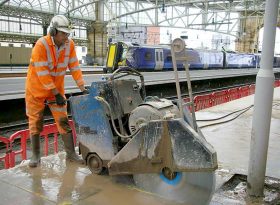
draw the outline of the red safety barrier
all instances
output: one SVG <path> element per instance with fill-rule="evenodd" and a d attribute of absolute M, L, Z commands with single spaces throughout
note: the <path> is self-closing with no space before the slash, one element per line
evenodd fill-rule
<path fill-rule="evenodd" d="M 0 154 L 0 161 L 4 161 L 4 168 L 6 169 L 10 168 L 10 158 L 9 160 L 10 156 L 10 140 L 7 138 L 0 136 L 0 141 L 5 144 L 5 153 L 2 157 Z"/>
<path fill-rule="evenodd" d="M 274 88 L 278 86 L 278 81 L 276 81 L 278 80 L 274 81 Z"/>
<path fill-rule="evenodd" d="M 71 120 L 69 120 L 69 123 L 71 127 L 73 135 L 74 145 L 75 147 L 76 145 L 76 140 L 77 142 L 76 138 L 77 138 L 75 126 L 74 122 Z"/>
<path fill-rule="evenodd" d="M 4 168 L 6 169 L 11 168 L 15 166 L 16 158 L 17 154 L 21 156 L 21 160 L 23 160 L 27 159 L 27 141 L 29 138 L 29 131 L 27 128 L 26 130 L 22 130 L 18 131 L 10 136 L 9 138 L 3 137 L 0 136 L 0 141 L 5 144 L 6 149 L 6 153 L 2 157 L 0 154 L 0 161 L 4 161 Z M 49 136 L 53 134 L 54 140 L 53 146 L 54 150 L 54 154 L 58 152 L 58 131 L 56 125 L 57 124 L 49 124 L 44 126 L 43 130 L 39 136 L 44 138 L 44 155 L 47 156 L 49 152 Z M 74 143 L 76 146 L 76 134 L 73 121 L 69 119 L 69 123 L 72 129 L 73 135 Z M 15 143 L 19 143 L 20 145 L 18 150 L 14 150 Z"/>
<path fill-rule="evenodd" d="M 275 80 L 274 85 L 274 87 L 279 87 L 280 85 L 280 80 Z"/>
<path fill-rule="evenodd" d="M 203 109 L 208 108 L 212 106 L 212 94 L 207 94 L 205 95 L 199 95 L 194 97 L 195 111 L 197 111 Z"/>
<path fill-rule="evenodd" d="M 215 92 L 212 93 L 212 106 L 218 105 L 224 103 L 225 103 L 229 101 L 228 96 L 228 92 L 226 89 L 225 91 L 221 91 Z"/>
<path fill-rule="evenodd" d="M 249 86 L 243 86 L 239 88 L 239 98 L 245 97 L 249 95 L 250 95 L 250 91 Z"/>
<path fill-rule="evenodd" d="M 48 156 L 49 152 L 49 136 L 52 135 L 53 135 L 54 143 L 53 142 L 54 148 L 54 152 L 57 153 L 58 151 L 58 130 L 56 124 L 47 124 L 49 125 L 45 125 L 43 130 L 39 136 L 44 138 L 44 155 L 47 156 Z"/>
<path fill-rule="evenodd" d="M 190 102 L 190 98 L 189 97 L 185 97 L 184 99 L 183 97 L 183 102 L 186 103 Z"/>
<path fill-rule="evenodd" d="M 239 96 L 239 89 L 237 88 L 232 88 L 228 90 L 228 100 L 230 101 L 241 98 Z"/>
<path fill-rule="evenodd" d="M 21 160 L 25 160 L 27 157 L 26 153 L 27 143 L 27 139 L 29 139 L 29 130 L 20 130 L 10 136 L 9 141 L 10 139 L 10 147 L 11 151 L 10 156 L 10 167 L 14 167 L 15 165 L 15 161 L 16 155 L 21 155 Z M 20 149 L 15 151 L 14 149 L 13 151 L 13 146 L 16 140 L 16 139 L 20 139 Z"/>
<path fill-rule="evenodd" d="M 255 84 L 251 84 L 249 87 L 249 94 L 251 95 L 255 93 Z"/>
<path fill-rule="evenodd" d="M 182 99 L 183 101 L 183 107 L 186 106 L 187 106 L 190 111 L 190 105 L 188 105 L 186 104 L 190 102 L 190 98 L 188 97 L 186 97 Z"/>
<path fill-rule="evenodd" d="M 58 151 L 58 135 L 59 133 L 56 124 L 47 124 L 49 125 L 45 125 L 44 128 L 43 132 L 39 135 L 44 138 L 44 155 L 47 156 L 48 156 L 49 152 L 49 136 L 52 135 L 53 135 L 53 145 L 54 153 L 57 153 Z M 69 120 L 70 127 L 72 128 L 73 137 L 74 143 L 75 146 L 76 144 L 76 134 L 74 124 L 72 120 Z"/>

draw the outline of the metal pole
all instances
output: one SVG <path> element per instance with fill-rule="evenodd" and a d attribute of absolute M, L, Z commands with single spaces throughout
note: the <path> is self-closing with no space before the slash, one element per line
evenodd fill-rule
<path fill-rule="evenodd" d="M 195 108 L 194 101 L 192 93 L 192 89 L 190 76 L 189 71 L 190 63 L 189 65 L 186 61 L 185 63 L 185 67 L 187 82 L 189 95 L 191 106 L 191 110 L 193 121 L 194 130 L 197 132 L 198 130 L 197 131 L 197 126 L 195 112 Z"/>
<path fill-rule="evenodd" d="M 266 3 L 264 21 L 264 27 L 263 44 L 260 69 L 257 75 L 256 82 L 256 89 L 254 101 L 254 109 L 251 136 L 250 158 L 248 170 L 247 187 L 247 193 L 252 196 L 263 196 L 264 183 L 266 167 L 268 145 L 271 119 L 273 95 L 274 84 L 273 63 L 274 52 L 275 42 L 275 38 L 279 0 L 267 0 Z"/>
<path fill-rule="evenodd" d="M 181 93 L 180 85 L 179 80 L 178 72 L 177 68 L 177 64 L 176 60 L 174 46 L 175 46 L 174 44 L 174 40 L 173 43 L 171 45 L 171 51 L 173 67 L 174 71 L 176 86 L 177 95 L 178 99 L 178 102 L 180 114 L 181 116 L 179 117 L 183 118 L 184 115 L 183 114 L 182 100 Z"/>

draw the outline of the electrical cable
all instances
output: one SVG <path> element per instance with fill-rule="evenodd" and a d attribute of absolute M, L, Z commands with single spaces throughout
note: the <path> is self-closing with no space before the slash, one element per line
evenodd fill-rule
<path fill-rule="evenodd" d="M 99 101 L 104 103 L 107 107 L 109 110 L 111 120 L 113 128 L 116 134 L 120 137 L 125 139 L 130 138 L 134 136 L 138 133 L 140 129 L 137 130 L 130 135 L 123 135 L 120 133 L 119 132 L 116 127 L 113 117 L 111 107 L 107 101 L 103 98 L 99 96 L 96 96 L 95 99 Z"/>
<path fill-rule="evenodd" d="M 274 106 L 272 107 L 277 106 L 278 107 L 280 105 L 279 101 L 272 101 L 276 103 L 272 105 Z M 279 108 L 273 108 L 275 110 L 280 110 Z"/>
<path fill-rule="evenodd" d="M 198 120 L 201 121 L 213 121 L 221 119 L 226 117 L 232 114 L 242 111 L 242 112 L 237 115 L 234 117 L 228 120 L 220 122 L 204 125 L 199 127 L 200 129 L 211 126 L 222 124 L 229 122 L 234 120 L 240 116 L 244 113 L 251 109 L 254 105 L 251 105 L 243 109 L 235 111 L 224 116 L 219 118 L 206 120 Z M 272 105 L 272 107 L 280 105 L 280 103 L 276 103 Z"/>
<path fill-rule="evenodd" d="M 252 104 L 251 106 L 246 109 L 234 117 L 228 120 L 220 122 L 210 124 L 198 127 L 200 128 L 200 129 L 211 126 L 222 124 L 229 122 L 234 120 L 240 116 L 244 113 L 251 109 L 253 106 Z"/>
<path fill-rule="evenodd" d="M 225 115 L 221 117 L 212 119 L 208 119 L 196 120 L 198 122 L 213 121 L 222 119 L 238 112 L 240 112 L 249 108 L 253 107 L 253 105 L 251 105 L 247 107 L 240 110 L 235 111 Z"/>

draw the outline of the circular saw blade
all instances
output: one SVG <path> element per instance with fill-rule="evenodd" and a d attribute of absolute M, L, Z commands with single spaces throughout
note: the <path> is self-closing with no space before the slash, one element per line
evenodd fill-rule
<path fill-rule="evenodd" d="M 162 174 L 134 174 L 133 176 L 136 186 L 144 190 L 155 194 L 166 199 L 174 201 L 181 203 L 200 205 L 204 205 L 209 204 L 215 189 L 215 172 L 178 172 L 176 176 L 173 180 L 170 180 Z"/>

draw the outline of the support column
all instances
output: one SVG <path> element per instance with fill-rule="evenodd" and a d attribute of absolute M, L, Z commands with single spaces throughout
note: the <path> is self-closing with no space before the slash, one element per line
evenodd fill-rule
<path fill-rule="evenodd" d="M 278 12 L 279 0 L 266 0 L 265 14 L 264 21 L 264 39 L 262 52 L 261 59 L 261 64 L 260 69 L 257 75 L 256 85 L 256 89 L 254 101 L 254 109 L 252 127 L 251 137 L 250 158 L 248 170 L 247 187 L 247 194 L 254 196 L 263 196 L 264 184 L 266 168 L 268 144 L 269 138 L 271 118 L 274 84 L 273 62 L 275 42 L 275 38 Z"/>
<path fill-rule="evenodd" d="M 87 35 L 88 41 L 87 45 L 88 51 L 88 57 L 89 55 L 92 59 L 94 64 L 100 65 L 104 65 L 107 52 L 107 39 L 106 24 L 104 23 L 99 23 L 95 22 L 87 31 Z"/>
<path fill-rule="evenodd" d="M 242 20 L 241 21 L 239 30 L 240 36 L 236 41 L 236 46 L 235 50 L 239 52 L 253 53 L 257 52 L 258 48 L 258 41 L 259 31 L 260 29 L 263 25 L 263 18 L 261 17 L 257 18 L 245 18 Z"/>
<path fill-rule="evenodd" d="M 88 50 L 88 58 L 92 58 L 93 64 L 102 65 L 104 65 L 107 52 L 107 31 L 106 27 L 107 25 L 104 21 L 104 1 L 100 1 L 96 3 L 95 9 L 96 21 L 92 24 L 90 28 L 87 29 L 87 34 L 88 42 L 87 46 Z"/>

